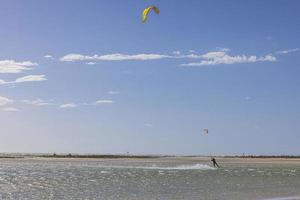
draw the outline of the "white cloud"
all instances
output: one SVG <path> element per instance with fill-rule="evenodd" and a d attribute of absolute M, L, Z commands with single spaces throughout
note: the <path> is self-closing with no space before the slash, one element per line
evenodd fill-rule
<path fill-rule="evenodd" d="M 202 57 L 202 55 L 198 55 L 193 53 L 192 54 L 182 55 L 179 57 L 175 57 L 177 58 L 181 58 L 196 59 L 201 59 Z"/>
<path fill-rule="evenodd" d="M 217 49 L 216 47 L 217 51 L 220 51 L 227 52 L 231 50 L 229 48 L 217 47 Z"/>
<path fill-rule="evenodd" d="M 54 59 L 52 55 L 45 55 L 44 58 L 49 59 Z"/>
<path fill-rule="evenodd" d="M 9 83 L 5 81 L 0 79 L 0 85 L 1 85 Z"/>
<path fill-rule="evenodd" d="M 194 62 L 185 64 L 181 64 L 181 66 L 202 66 L 213 65 L 226 64 L 245 63 L 252 63 L 262 61 L 276 61 L 276 57 L 272 56 L 274 55 L 269 54 L 265 56 L 258 57 L 256 56 L 252 56 L 240 55 L 232 56 L 227 53 L 228 50 L 223 49 L 225 50 L 223 51 L 221 51 L 209 52 L 200 56 L 199 56 L 202 60 L 199 62 Z"/>
<path fill-rule="evenodd" d="M 8 104 L 9 103 L 13 102 L 14 101 L 10 99 L 2 96 L 0 96 L 0 106 L 4 106 Z"/>
<path fill-rule="evenodd" d="M 267 54 L 269 55 L 263 56 L 258 58 L 257 61 L 267 61 L 274 62 L 278 59 L 276 57 L 271 54 Z"/>
<path fill-rule="evenodd" d="M 115 102 L 111 100 L 99 100 L 95 102 L 96 105 L 103 104 L 111 104 Z"/>
<path fill-rule="evenodd" d="M 45 78 L 45 75 L 27 75 L 29 76 L 20 77 L 22 78 L 17 78 L 15 81 L 15 83 L 28 82 L 44 81 L 48 79 Z"/>
<path fill-rule="evenodd" d="M 120 94 L 120 92 L 118 91 L 112 91 L 112 90 L 107 93 L 113 95 Z"/>
<path fill-rule="evenodd" d="M 7 84 L 21 83 L 26 82 L 34 82 L 43 81 L 47 80 L 45 75 L 30 75 L 26 76 L 18 78 L 14 81 L 8 81 L 0 80 L 0 85 Z"/>
<path fill-rule="evenodd" d="M 95 65 L 97 63 L 93 62 L 88 62 L 85 64 L 90 65 Z"/>
<path fill-rule="evenodd" d="M 17 62 L 13 60 L 0 60 L 0 73 L 20 73 L 26 70 L 30 70 L 32 66 L 37 66 L 37 63 L 34 63 L 30 61 Z"/>
<path fill-rule="evenodd" d="M 298 48 L 293 48 L 295 49 L 291 49 L 279 51 L 275 52 L 278 54 L 286 54 L 299 51 L 300 49 Z"/>
<path fill-rule="evenodd" d="M 175 55 L 180 55 L 182 53 L 179 51 L 173 51 L 172 53 Z"/>
<path fill-rule="evenodd" d="M 230 55 L 230 49 L 226 48 L 216 48 L 216 51 L 208 52 L 204 54 L 196 54 L 194 50 L 190 50 L 188 54 L 183 54 L 179 51 L 174 51 L 172 55 L 158 54 L 137 54 L 133 55 L 116 53 L 112 54 L 102 55 L 96 55 L 88 56 L 90 55 L 72 54 L 68 54 L 60 58 L 61 61 L 70 62 L 87 61 L 86 64 L 94 64 L 94 61 L 113 61 L 136 60 L 152 60 L 169 58 L 170 59 L 197 59 L 200 61 L 181 64 L 183 66 L 196 66 L 215 65 L 224 64 L 247 63 L 251 63 L 267 61 L 271 62 L 276 61 L 276 57 L 272 54 L 268 54 L 264 56 L 246 55 Z M 299 49 L 294 49 L 291 51 L 295 51 Z"/>
<path fill-rule="evenodd" d="M 67 103 L 63 104 L 59 103 L 56 103 L 52 100 L 47 101 L 40 99 L 36 99 L 34 100 L 21 100 L 15 101 L 13 102 L 18 102 L 30 105 L 37 106 L 57 106 L 60 108 L 73 108 L 78 107 L 82 105 L 89 106 L 94 106 L 102 104 L 111 104 L 115 102 L 113 100 L 103 99 L 102 99 L 92 103 L 78 103 L 80 102 L 74 103 Z M 9 102 L 11 102 L 12 101 L 4 98 L 3 99 L 3 106 L 7 104 Z M 0 99 L 0 107 L 1 105 L 1 97 Z"/>
<path fill-rule="evenodd" d="M 42 106 L 53 105 L 53 103 L 50 103 L 45 101 L 41 99 L 38 99 L 34 100 L 21 100 L 21 102 L 28 104 L 34 105 L 37 106 Z"/>
<path fill-rule="evenodd" d="M 77 61 L 89 60 L 93 60 L 91 57 L 78 54 L 68 54 L 59 59 L 62 61 L 72 62 Z"/>
<path fill-rule="evenodd" d="M 21 111 L 19 109 L 12 107 L 6 107 L 2 109 L 3 111 L 10 112 L 16 112 Z"/>
<path fill-rule="evenodd" d="M 77 61 L 94 61 L 98 60 L 105 61 L 113 61 L 132 60 L 153 60 L 166 58 L 170 58 L 172 56 L 157 54 L 140 54 L 132 55 L 116 53 L 115 54 L 99 55 L 88 56 L 79 54 L 68 54 L 59 59 L 62 61 L 72 62 Z"/>
<path fill-rule="evenodd" d="M 102 104 L 113 104 L 114 102 L 113 100 L 105 99 L 101 99 L 95 102 L 91 103 L 68 103 L 63 104 L 59 103 L 55 103 L 54 100 L 50 100 L 46 101 L 42 99 L 28 100 L 12 100 L 6 97 L 0 96 L 0 107 L 7 109 L 7 111 L 13 111 L 12 107 L 8 106 L 9 104 L 16 103 L 20 103 L 25 104 L 42 107 L 43 106 L 57 106 L 62 109 L 73 108 L 79 107 L 80 105 L 95 106 Z"/>
<path fill-rule="evenodd" d="M 98 60 L 112 61 L 125 60 L 153 60 L 167 58 L 171 57 L 167 55 L 155 54 L 140 54 L 132 55 L 120 54 L 116 53 L 118 54 L 114 54 L 98 56 Z"/>
<path fill-rule="evenodd" d="M 68 104 L 64 104 L 60 105 L 60 108 L 74 108 L 78 106 L 77 104 L 71 103 L 66 103 Z"/>

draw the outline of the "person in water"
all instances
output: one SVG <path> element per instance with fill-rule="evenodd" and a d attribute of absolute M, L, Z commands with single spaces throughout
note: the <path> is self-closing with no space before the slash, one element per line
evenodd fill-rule
<path fill-rule="evenodd" d="M 220 168 L 219 167 L 219 165 L 217 163 L 215 158 L 212 158 L 211 161 L 213 162 L 213 166 L 216 167 Z"/>

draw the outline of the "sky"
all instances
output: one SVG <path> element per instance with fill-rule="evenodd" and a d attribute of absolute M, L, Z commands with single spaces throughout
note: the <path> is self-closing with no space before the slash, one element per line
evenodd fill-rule
<path fill-rule="evenodd" d="M 53 153 L 141 154 L 201 155 L 212 155 L 269 154 L 276 155 L 287 154 L 300 155 L 300 15 L 299 10 L 300 2 L 296 0 L 255 0 L 251 1 L 191 0 L 187 1 L 179 0 L 130 0 L 125 1 L 109 0 L 91 0 L 87 1 L 71 0 L 29 0 L 25 1 L 9 0 L 2 0 L 0 18 L 0 152 Z M 160 15 L 150 12 L 146 23 L 141 23 L 141 14 L 144 8 L 155 4 L 160 10 Z M 204 128 L 210 129 L 208 135 L 203 132 Z"/>

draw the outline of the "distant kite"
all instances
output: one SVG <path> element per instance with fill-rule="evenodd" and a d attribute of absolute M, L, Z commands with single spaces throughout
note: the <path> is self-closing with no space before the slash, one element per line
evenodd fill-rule
<path fill-rule="evenodd" d="M 159 9 L 155 6 L 150 6 L 148 7 L 143 10 L 142 17 L 142 22 L 146 22 L 148 15 L 151 10 L 154 10 L 158 15 L 160 13 Z"/>
<path fill-rule="evenodd" d="M 208 134 L 209 130 L 206 128 L 202 130 L 204 131 L 203 132 L 206 134 Z"/>

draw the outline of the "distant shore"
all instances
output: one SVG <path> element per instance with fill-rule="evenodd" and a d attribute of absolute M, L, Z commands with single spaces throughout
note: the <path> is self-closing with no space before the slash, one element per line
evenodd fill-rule
<path fill-rule="evenodd" d="M 265 158 L 268 159 L 272 158 L 283 159 L 300 159 L 300 155 L 296 156 L 297 155 L 231 155 L 220 156 L 218 155 L 212 155 L 208 156 L 204 155 L 146 155 L 124 154 L 73 154 L 69 153 L 67 154 L 36 154 L 15 154 L 11 153 L 13 154 L 0 154 L 0 158 L 27 158 L 31 157 L 52 158 L 93 158 L 106 159 L 127 158 L 131 158 L 135 159 L 142 158 L 140 159 L 155 158 L 208 158 L 215 157 L 221 159 L 231 159 L 236 158 L 243 159 L 241 158 L 247 159 L 254 158 L 261 159 Z"/>
<path fill-rule="evenodd" d="M 155 158 L 164 157 L 166 156 L 162 156 L 144 155 L 127 155 L 101 154 L 102 155 L 98 154 L 21 154 L 19 155 L 14 154 L 10 155 L 0 155 L 0 159 L 3 158 L 45 158 L 83 158 L 108 159 L 127 158 L 135 158 L 133 159 L 142 158 L 144 159 L 149 158 Z"/>

